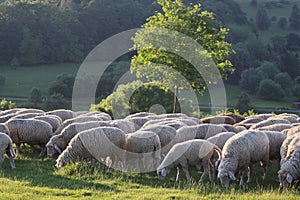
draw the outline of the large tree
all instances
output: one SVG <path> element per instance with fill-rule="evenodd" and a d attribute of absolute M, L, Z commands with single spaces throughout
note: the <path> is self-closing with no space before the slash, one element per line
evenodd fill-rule
<path fill-rule="evenodd" d="M 268 30 L 270 27 L 271 23 L 266 10 L 262 7 L 259 7 L 257 12 L 256 15 L 256 24 L 258 29 L 263 30 Z"/>
<path fill-rule="evenodd" d="M 290 28 L 294 30 L 299 30 L 300 28 L 300 13 L 299 9 L 297 5 L 295 5 L 292 7 L 292 11 L 291 14 L 289 18 Z"/>
<path fill-rule="evenodd" d="M 138 31 L 133 39 L 134 43 L 134 50 L 137 50 L 137 55 L 132 58 L 131 65 L 131 71 L 135 71 L 139 78 L 143 77 L 149 80 L 156 80 L 160 81 L 169 88 L 174 88 L 175 100 L 179 89 L 191 87 L 201 93 L 206 87 L 205 79 L 193 65 L 182 57 L 182 55 L 189 54 L 191 60 L 199 59 L 200 56 L 203 60 L 202 67 L 207 71 L 213 70 L 213 65 L 207 63 L 208 59 L 212 60 L 219 70 L 222 77 L 226 77 L 228 72 L 233 72 L 232 64 L 226 57 L 233 52 L 231 49 L 231 44 L 225 42 L 225 38 L 228 32 L 226 28 L 221 27 L 211 12 L 202 11 L 199 4 L 191 6 L 185 6 L 181 0 L 157 0 L 158 4 L 162 7 L 162 12 L 158 12 L 154 15 L 148 18 L 141 31 Z M 193 43 L 178 33 L 184 34 L 204 49 L 197 49 L 189 50 Z M 167 49 L 166 46 L 171 47 L 173 50 Z M 174 112 L 177 112 L 176 107 L 174 106 Z M 169 69 L 165 69 L 167 65 Z M 174 105 L 178 104 L 174 101 Z"/>

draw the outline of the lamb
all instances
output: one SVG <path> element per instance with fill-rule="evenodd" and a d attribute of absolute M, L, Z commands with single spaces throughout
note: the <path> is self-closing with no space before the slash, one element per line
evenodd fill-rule
<path fill-rule="evenodd" d="M 33 118 L 35 119 L 47 122 L 52 126 L 52 131 L 54 132 L 61 126 L 62 122 L 62 120 L 58 117 L 54 115 L 46 115 L 42 116 L 38 116 Z"/>
<path fill-rule="evenodd" d="M 100 122 L 95 122 L 91 121 L 93 122 L 73 123 L 71 124 L 62 130 L 60 134 L 52 136 L 46 145 L 47 151 L 47 157 L 52 158 L 56 153 L 61 154 L 64 149 L 66 149 L 66 148 L 68 144 L 75 135 L 80 132 L 86 130 L 93 128 L 107 126 L 111 126 L 110 123 L 106 122 L 98 121 Z"/>
<path fill-rule="evenodd" d="M 227 132 L 227 130 L 223 127 L 218 125 L 210 124 L 199 124 L 201 125 L 189 126 L 183 127 L 177 130 L 176 135 L 174 141 L 176 143 L 184 142 L 185 141 L 195 139 L 206 139 L 215 135 L 222 132 Z"/>
<path fill-rule="evenodd" d="M 119 129 L 114 127 L 99 127 L 80 132 L 71 140 L 68 146 L 56 160 L 56 167 L 60 168 L 68 163 L 83 160 L 90 160 L 94 158 L 100 161 L 106 160 L 108 157 L 113 159 L 114 167 L 119 170 L 124 168 L 117 168 L 120 161 L 121 167 L 125 166 L 124 165 L 124 159 L 125 133 Z"/>
<path fill-rule="evenodd" d="M 64 121 L 68 119 L 70 119 L 76 116 L 75 112 L 71 111 L 72 110 L 59 109 L 57 110 L 55 110 L 47 112 L 47 114 L 50 114 L 55 115 L 61 118 L 63 122 Z"/>
<path fill-rule="evenodd" d="M 248 180 L 247 182 L 250 182 L 253 175 L 253 165 L 257 162 L 261 161 L 261 165 L 264 169 L 264 178 L 266 175 L 266 168 L 268 164 L 269 160 L 269 141 L 268 137 L 265 133 L 260 131 L 247 130 L 237 134 L 229 139 L 225 144 L 222 151 L 222 158 L 220 163 L 218 167 L 218 177 L 221 181 L 221 183 L 224 187 L 228 188 L 230 184 L 230 180 L 236 181 L 235 173 L 240 173 L 240 186 L 244 185 L 243 184 L 243 171 L 249 167 Z"/>
<path fill-rule="evenodd" d="M 283 163 L 282 163 L 279 171 L 278 172 L 278 176 L 280 183 L 280 187 L 283 187 L 284 189 L 293 183 L 293 182 L 298 181 L 300 180 L 300 145 L 299 142 L 296 148 L 295 148 L 293 153 L 292 154 L 289 159 L 288 159 Z"/>
<path fill-rule="evenodd" d="M 151 131 L 148 131 L 140 130 L 133 133 L 127 134 L 126 137 L 125 149 L 126 153 L 126 169 L 129 170 L 141 172 L 145 170 L 146 171 L 153 171 L 158 167 L 161 157 L 161 144 L 158 135 Z"/>
<path fill-rule="evenodd" d="M 10 136 L 12 140 L 16 145 L 17 154 L 19 154 L 19 151 L 21 143 L 27 143 L 30 145 L 40 145 L 42 148 L 42 150 L 39 157 L 43 156 L 46 150 L 45 146 L 53 134 L 52 130 L 52 126 L 48 123 L 44 121 L 32 119 L 11 119 L 5 123 L 9 130 L 9 136 Z"/>
<path fill-rule="evenodd" d="M 263 121 L 262 121 L 251 126 L 250 129 L 251 130 L 253 130 L 263 127 L 275 124 L 290 124 L 288 125 L 292 124 L 287 120 L 283 119 L 268 119 Z"/>
<path fill-rule="evenodd" d="M 3 133 L 7 133 L 5 134 L 9 135 L 9 131 L 8 127 L 4 124 L 0 123 L 0 132 Z"/>
<path fill-rule="evenodd" d="M 10 160 L 10 164 L 12 169 L 13 169 L 17 168 L 15 166 L 14 159 L 15 155 L 13 147 L 11 138 L 5 133 L 1 133 L 0 131 L 0 166 L 3 163 L 4 159 L 4 154 L 6 153 Z"/>
<path fill-rule="evenodd" d="M 170 126 L 162 125 L 157 125 L 153 124 L 155 125 L 148 126 L 140 130 L 147 131 L 151 131 L 157 134 L 160 140 L 161 146 L 161 153 L 164 157 L 167 154 L 172 147 L 173 145 L 173 140 L 175 137 L 176 133 L 176 129 Z"/>
<path fill-rule="evenodd" d="M 279 132 L 284 131 L 284 130 L 293 128 L 294 127 L 290 124 L 274 124 L 270 125 L 257 128 L 256 130 L 263 131 L 277 131 Z"/>
<path fill-rule="evenodd" d="M 214 168 L 210 161 L 212 155 L 215 150 L 218 154 L 221 160 L 221 152 L 220 148 L 213 144 L 205 140 L 200 139 L 196 139 L 187 141 L 180 143 L 174 145 L 168 153 L 160 165 L 157 169 L 157 172 L 159 179 L 163 180 L 171 170 L 173 166 L 177 166 L 177 172 L 176 181 L 180 180 L 179 179 L 180 171 L 179 166 L 182 168 L 186 175 L 187 182 L 191 182 L 190 174 L 188 169 L 189 165 L 194 165 L 197 169 L 201 169 L 201 163 L 204 169 L 204 172 L 199 180 L 199 183 L 202 183 L 208 175 L 211 182 L 213 180 Z"/>
<path fill-rule="evenodd" d="M 200 119 L 202 122 L 203 123 L 218 124 L 230 124 L 232 125 L 236 123 L 236 122 L 232 117 L 226 116 L 211 116 L 213 117 L 208 117 Z"/>

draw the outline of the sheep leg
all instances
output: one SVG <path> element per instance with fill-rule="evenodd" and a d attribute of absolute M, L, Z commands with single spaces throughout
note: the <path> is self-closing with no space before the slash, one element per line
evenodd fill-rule
<path fill-rule="evenodd" d="M 211 162 L 210 160 L 209 163 L 209 172 L 210 170 L 209 177 L 210 181 L 212 182 L 214 179 L 215 174 L 214 173 L 214 168 L 212 163 Z"/>
<path fill-rule="evenodd" d="M 176 178 L 176 182 L 178 182 L 180 177 L 180 168 L 181 167 L 177 166 L 177 173 Z"/>
<path fill-rule="evenodd" d="M 253 164 L 250 164 L 248 168 L 249 169 L 248 174 L 248 178 L 247 183 L 251 182 L 252 179 L 254 174 L 254 169 Z"/>
<path fill-rule="evenodd" d="M 14 155 L 11 155 L 13 154 L 9 151 L 11 150 L 7 150 L 6 154 L 8 155 L 10 162 L 11 168 L 13 169 L 17 168 L 15 166 L 14 159 Z"/>
<path fill-rule="evenodd" d="M 266 154 L 262 160 L 261 160 L 260 164 L 263 169 L 264 172 L 263 176 L 263 180 L 265 180 L 267 171 L 267 167 L 269 163 L 269 154 Z"/>
<path fill-rule="evenodd" d="M 243 172 L 241 170 L 240 175 L 240 181 L 239 185 L 242 186 L 244 185 L 243 176 Z"/>
<path fill-rule="evenodd" d="M 203 161 L 203 165 L 204 171 L 199 181 L 199 183 L 202 183 L 204 181 L 208 174 L 209 174 L 209 177 L 210 175 L 209 171 L 210 173 L 210 167 L 209 162 L 205 161 Z"/>
<path fill-rule="evenodd" d="M 20 145 L 22 144 L 16 144 L 16 155 L 19 155 L 20 151 Z"/>
<path fill-rule="evenodd" d="M 5 154 L 1 153 L 0 158 L 0 165 L 3 163 L 4 159 L 4 155 Z"/>
<path fill-rule="evenodd" d="M 186 175 L 187 182 L 190 183 L 191 181 L 190 174 L 189 173 L 187 160 L 182 160 L 180 163 L 181 166 Z"/>
<path fill-rule="evenodd" d="M 42 149 L 40 154 L 39 155 L 40 158 L 45 156 L 46 154 L 47 149 L 46 148 L 45 146 L 42 146 Z"/>

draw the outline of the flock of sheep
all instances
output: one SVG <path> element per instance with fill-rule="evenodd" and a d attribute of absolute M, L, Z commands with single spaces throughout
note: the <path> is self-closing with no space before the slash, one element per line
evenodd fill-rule
<path fill-rule="evenodd" d="M 190 182 L 189 166 L 195 166 L 197 170 L 203 170 L 199 183 L 204 181 L 208 175 L 210 180 L 213 181 L 216 168 L 218 177 L 223 187 L 229 187 L 230 183 L 239 179 L 239 184 L 244 185 L 243 174 L 247 171 L 247 182 L 250 182 L 254 175 L 254 164 L 259 162 L 264 171 L 264 178 L 268 175 L 267 170 L 270 161 L 280 161 L 280 169 L 278 175 L 280 186 L 285 188 L 300 181 L 300 117 L 294 114 L 261 114 L 244 118 L 244 117 L 230 113 L 199 119 L 191 117 L 181 113 L 156 115 L 152 113 L 143 112 L 130 115 L 123 119 L 113 119 L 107 113 L 99 112 L 75 112 L 63 109 L 47 112 L 37 109 L 30 109 L 18 108 L 0 112 L 0 164 L 4 161 L 4 153 L 9 157 L 11 166 L 15 170 L 14 157 L 20 153 L 20 145 L 25 143 L 31 146 L 39 145 L 42 150 L 39 156 L 47 156 L 52 159 L 57 153 L 56 167 L 60 168 L 71 162 L 89 161 L 95 159 L 104 163 L 109 167 L 123 171 L 129 171 L 144 172 L 157 171 L 159 179 L 164 179 L 173 167 L 177 167 L 176 181 L 179 180 L 181 168 L 185 173 L 186 179 Z"/>

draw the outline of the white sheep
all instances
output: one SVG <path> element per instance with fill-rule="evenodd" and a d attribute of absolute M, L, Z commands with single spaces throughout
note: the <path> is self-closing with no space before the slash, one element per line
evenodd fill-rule
<path fill-rule="evenodd" d="M 0 116 L 0 123 L 4 123 L 10 119 L 16 116 L 16 114 L 15 113 L 11 113 L 9 114 L 8 114 Z"/>
<path fill-rule="evenodd" d="M 57 117 L 54 115 L 45 115 L 41 116 L 37 116 L 32 119 L 35 119 L 47 122 L 52 126 L 52 131 L 54 132 L 61 126 L 62 122 L 62 120 L 58 117 Z"/>
<path fill-rule="evenodd" d="M 151 131 L 138 130 L 138 131 L 126 135 L 126 141 L 125 145 L 126 155 L 126 168 L 127 170 L 138 171 L 154 171 L 158 166 L 161 159 L 161 145 L 160 140 L 157 134 Z"/>
<path fill-rule="evenodd" d="M 9 130 L 9 136 L 10 136 L 12 140 L 16 145 L 17 155 L 19 152 L 20 146 L 22 143 L 26 143 L 30 145 L 37 145 L 41 146 L 42 150 L 39 156 L 43 156 L 46 151 L 46 150 L 45 146 L 53 134 L 52 130 L 52 126 L 48 123 L 44 121 L 33 119 L 11 119 L 5 123 Z"/>
<path fill-rule="evenodd" d="M 184 171 L 186 176 L 187 182 L 191 182 L 188 166 L 195 166 L 199 170 L 202 165 L 204 172 L 199 180 L 199 183 L 203 182 L 208 174 L 211 182 L 213 180 L 214 168 L 210 161 L 211 156 L 212 156 L 214 151 L 216 151 L 221 159 L 221 150 L 215 145 L 205 140 L 197 139 L 187 141 L 180 143 L 174 145 L 168 153 L 160 165 L 157 169 L 157 172 L 159 179 L 163 180 L 175 165 L 177 168 L 177 172 L 176 181 L 180 180 L 179 179 L 180 171 L 179 166 Z"/>
<path fill-rule="evenodd" d="M 284 130 L 293 128 L 294 127 L 290 124 L 281 124 L 277 123 L 279 124 L 274 124 L 266 126 L 260 127 L 254 130 L 265 131 L 275 131 L 279 132 L 284 131 Z"/>
<path fill-rule="evenodd" d="M 296 138 L 300 137 L 300 134 L 296 133 L 294 134 L 292 134 L 288 136 L 287 137 L 283 142 L 280 149 L 280 153 L 281 159 L 280 164 L 284 163 L 285 162 L 288 155 L 288 151 L 289 145 L 294 138 Z"/>
<path fill-rule="evenodd" d="M 15 119 L 28 119 L 33 118 L 39 116 L 44 116 L 44 114 L 42 113 L 23 113 L 22 114 L 18 114 L 12 118 Z"/>
<path fill-rule="evenodd" d="M 237 134 L 229 139 L 225 144 L 222 151 L 222 159 L 218 167 L 218 179 L 221 179 L 221 184 L 225 187 L 229 187 L 230 181 L 231 180 L 235 181 L 236 179 L 235 173 L 240 173 L 240 185 L 243 186 L 243 173 L 249 166 L 248 181 L 246 182 L 250 182 L 253 175 L 253 164 L 260 161 L 262 166 L 264 169 L 264 178 L 266 175 L 266 168 L 268 164 L 269 160 L 269 141 L 268 137 L 264 132 L 256 131 L 251 131 L 247 130 Z"/>
<path fill-rule="evenodd" d="M 56 167 L 59 168 L 63 167 L 66 163 L 73 162 L 83 160 L 90 160 L 94 158 L 100 161 L 105 161 L 108 157 L 112 159 L 112 163 L 117 170 L 123 169 L 124 163 L 124 155 L 125 137 L 125 133 L 121 130 L 117 128 L 113 127 L 100 127 L 83 131 L 77 134 L 70 142 L 65 150 L 59 156 L 56 161 Z M 117 168 L 119 165 L 120 163 L 120 168 Z"/>
<path fill-rule="evenodd" d="M 0 166 L 3 163 L 4 159 L 4 154 L 7 153 L 5 154 L 9 157 L 10 161 L 11 168 L 13 169 L 17 168 L 15 166 L 14 159 L 15 155 L 13 147 L 11 138 L 5 133 L 1 133 L 0 131 Z"/>
<path fill-rule="evenodd" d="M 300 126 L 296 126 L 288 130 L 287 135 L 288 138 L 290 135 L 293 135 L 297 133 L 300 133 Z"/>
<path fill-rule="evenodd" d="M 282 145 L 282 144 L 286 138 L 286 135 L 280 132 L 272 131 L 264 131 L 268 137 L 269 141 L 269 160 L 274 160 L 279 161 L 281 157 L 280 154 L 280 149 Z"/>
<path fill-rule="evenodd" d="M 280 184 L 280 188 L 281 187 L 285 188 L 292 184 L 296 181 L 300 181 L 300 145 L 298 142 L 298 144 L 295 148 L 293 153 L 291 155 L 286 161 L 282 163 L 279 171 L 278 172 L 278 176 Z"/>
<path fill-rule="evenodd" d="M 62 120 L 63 121 L 76 117 L 76 116 L 75 112 L 71 111 L 72 110 L 59 109 L 57 110 L 53 110 L 46 113 L 47 114 L 55 115 L 61 118 Z"/>
<path fill-rule="evenodd" d="M 250 130 L 255 130 L 259 128 L 275 124 L 287 124 L 291 125 L 291 124 L 288 120 L 282 119 L 266 119 L 266 120 L 259 122 L 255 124 L 250 127 Z"/>
<path fill-rule="evenodd" d="M 115 127 L 120 129 L 126 133 L 127 134 L 132 133 L 136 130 L 136 126 L 132 121 L 125 119 L 116 119 L 118 120 L 114 120 L 110 121 L 110 124 Z"/>
<path fill-rule="evenodd" d="M 170 126 L 162 125 L 155 125 L 155 124 L 146 127 L 140 130 L 149 131 L 151 131 L 157 134 L 160 140 L 161 146 L 161 153 L 164 157 L 167 154 L 172 147 L 173 145 L 173 140 L 175 137 L 176 133 L 176 129 Z"/>
<path fill-rule="evenodd" d="M 22 109 L 16 112 L 17 115 L 24 114 L 28 114 L 31 113 L 29 114 L 36 113 L 45 114 L 45 111 L 44 111 L 40 109 L 37 109 L 32 108 L 28 109 Z"/>
<path fill-rule="evenodd" d="M 212 124 L 199 124 L 201 125 L 187 126 L 183 127 L 179 129 L 176 131 L 176 135 L 174 141 L 176 143 L 184 142 L 185 141 L 195 139 L 206 139 L 215 135 L 222 132 L 227 132 L 227 130 L 223 127 L 218 125 Z"/>
<path fill-rule="evenodd" d="M 0 124 L 0 132 L 3 133 L 7 133 L 5 134 L 9 135 L 9 130 L 7 126 L 5 124 L 1 123 Z"/>
<path fill-rule="evenodd" d="M 52 158 L 56 153 L 61 154 L 63 150 L 65 150 L 68 144 L 75 135 L 80 132 L 86 130 L 98 127 L 109 126 L 111 126 L 109 122 L 101 121 L 97 122 L 93 121 L 92 122 L 74 123 L 71 124 L 66 127 L 62 130 L 60 134 L 52 136 L 46 145 L 47 151 L 47 157 Z"/>

